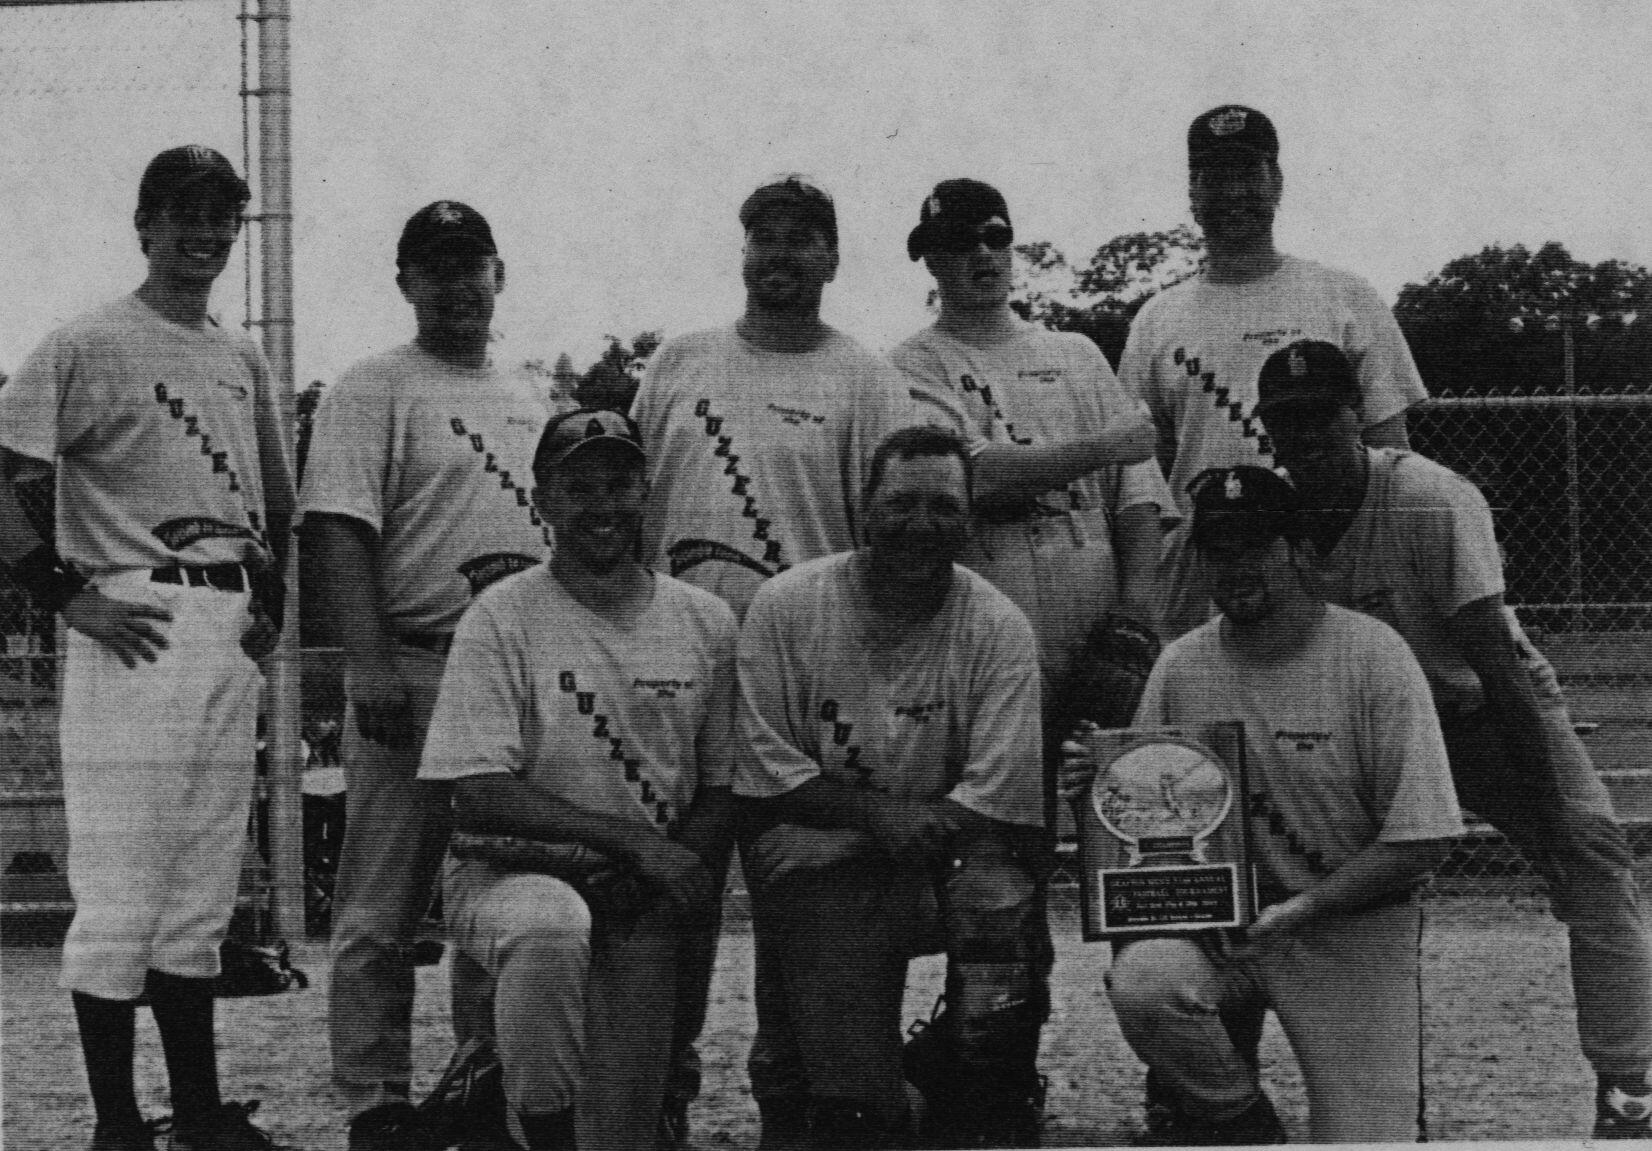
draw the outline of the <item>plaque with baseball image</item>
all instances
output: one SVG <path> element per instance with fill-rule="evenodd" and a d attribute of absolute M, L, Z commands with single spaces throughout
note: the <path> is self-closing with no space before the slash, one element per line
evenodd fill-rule
<path fill-rule="evenodd" d="M 1087 741 L 1098 768 L 1092 785 L 1074 804 L 1078 824 L 1083 938 L 1092 941 L 1124 936 L 1246 926 L 1255 916 L 1254 879 L 1249 862 L 1249 837 L 1246 817 L 1243 724 L 1228 722 L 1177 727 L 1093 730 Z"/>

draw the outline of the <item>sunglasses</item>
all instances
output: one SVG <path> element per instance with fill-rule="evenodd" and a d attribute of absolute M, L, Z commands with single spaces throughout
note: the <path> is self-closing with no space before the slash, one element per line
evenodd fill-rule
<path fill-rule="evenodd" d="M 990 250 L 1001 251 L 1009 248 L 1013 240 L 1013 228 L 1002 224 L 986 224 L 981 226 L 952 229 L 935 235 L 929 245 L 929 250 L 937 254 L 956 255 L 966 255 L 971 253 L 982 243 Z"/>

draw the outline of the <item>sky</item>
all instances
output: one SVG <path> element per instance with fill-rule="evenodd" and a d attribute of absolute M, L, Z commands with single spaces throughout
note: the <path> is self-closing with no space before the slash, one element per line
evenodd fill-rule
<path fill-rule="evenodd" d="M 1361 272 L 1392 302 L 1400 287 L 1489 244 L 1563 242 L 1577 258 L 1651 264 L 1652 12 L 1640 0 L 1253 2 L 815 0 L 811 4 L 613 0 L 591 3 L 292 0 L 296 370 L 299 387 L 412 336 L 411 312 L 394 285 L 394 242 L 408 215 L 434 198 L 461 198 L 489 217 L 508 270 L 496 317 L 501 363 L 569 352 L 581 368 L 600 351 L 605 333 L 678 332 L 729 322 L 741 309 L 739 202 L 757 184 L 788 170 L 809 173 L 837 199 L 842 263 L 823 307 L 827 320 L 881 350 L 926 324 L 927 275 L 903 250 L 921 201 L 937 180 L 968 174 L 1005 192 L 1019 240 L 1048 239 L 1077 262 L 1119 232 L 1166 229 L 1188 220 L 1184 132 L 1193 115 L 1230 100 L 1263 109 L 1279 127 L 1286 187 L 1276 235 L 1283 249 Z M 10 371 L 54 326 L 140 282 L 144 268 L 130 220 L 139 174 L 155 151 L 191 141 L 242 157 L 239 0 L 171 1 L 0 9 L 0 226 L 0 370 Z M 240 254 L 213 298 L 230 323 L 244 318 Z"/>

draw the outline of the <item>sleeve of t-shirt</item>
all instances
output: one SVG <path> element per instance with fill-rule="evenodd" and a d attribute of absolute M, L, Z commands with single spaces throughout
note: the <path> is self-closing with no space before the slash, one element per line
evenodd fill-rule
<path fill-rule="evenodd" d="M 1151 305 L 1143 307 L 1132 320 L 1118 370 L 1117 377 L 1122 388 L 1142 401 L 1155 421 L 1161 421 L 1170 414 L 1165 406 L 1165 398 L 1160 391 L 1152 369 L 1150 325 L 1151 327 Z"/>
<path fill-rule="evenodd" d="M 760 587 L 748 610 L 737 644 L 737 751 L 733 790 L 740 795 L 765 797 L 783 794 L 822 774 L 819 762 L 804 749 L 802 717 L 795 714 L 797 688 L 783 619 L 784 605 L 767 593 L 768 585 Z"/>
<path fill-rule="evenodd" d="M 1444 618 L 1450 618 L 1468 604 L 1505 591 L 1502 566 L 1490 510 L 1482 494 L 1469 481 L 1443 476 L 1434 488 L 1432 505 L 1415 517 L 1408 538 L 1416 558 L 1413 565 L 1426 584 L 1431 601 Z"/>
<path fill-rule="evenodd" d="M 1021 612 L 1006 604 L 1002 615 L 992 621 L 986 633 L 985 650 L 976 653 L 971 688 L 967 761 L 962 765 L 962 780 L 949 792 L 948 798 L 975 812 L 1000 821 L 1037 826 L 1043 823 L 1042 727 L 1040 705 L 1041 677 L 1033 629 Z"/>
<path fill-rule="evenodd" d="M 383 378 L 352 368 L 324 395 L 317 412 L 312 439 L 308 453 L 300 503 L 303 515 L 322 513 L 350 516 L 382 532 L 386 510 L 386 493 L 395 459 L 393 398 Z"/>
<path fill-rule="evenodd" d="M 462 616 L 454 635 L 428 731 L 418 773 L 420 779 L 451 780 L 480 775 L 506 773 L 521 774 L 526 767 L 522 728 L 522 710 L 529 688 L 515 648 L 508 641 L 504 622 L 490 605 L 481 600 Z"/>
<path fill-rule="evenodd" d="M 1144 728 L 1164 726 L 1175 723 L 1175 718 L 1171 713 L 1167 683 L 1167 670 L 1170 664 L 1168 649 L 1155 663 L 1150 673 L 1137 707 L 1131 726 Z"/>
<path fill-rule="evenodd" d="M 731 787 L 734 772 L 735 738 L 734 733 L 737 672 L 736 663 L 737 627 L 732 610 L 718 603 L 712 622 L 713 668 L 706 713 L 696 744 L 698 788 Z"/>
<path fill-rule="evenodd" d="M 0 444 L 17 454 L 43 461 L 55 461 L 63 445 L 72 443 L 83 426 L 78 429 L 74 424 L 82 420 L 91 405 L 73 401 L 75 356 L 72 344 L 60 333 L 54 333 L 32 351 L 7 384 L 0 388 Z"/>
<path fill-rule="evenodd" d="M 1358 279 L 1351 285 L 1347 303 L 1351 310 L 1350 329 L 1345 336 L 1344 347 L 1355 365 L 1363 395 L 1363 417 L 1367 425 L 1377 424 L 1403 412 L 1427 398 L 1427 392 L 1404 336 L 1388 307 L 1370 284 Z"/>
<path fill-rule="evenodd" d="M 1391 633 L 1385 650 L 1366 661 L 1366 714 L 1363 756 L 1372 766 L 1375 797 L 1381 826 L 1378 838 L 1382 843 L 1455 837 L 1464 830 L 1439 723 L 1425 675 L 1403 640 Z"/>
<path fill-rule="evenodd" d="M 986 444 L 990 429 L 979 426 L 972 420 L 961 398 L 951 385 L 943 358 L 933 349 L 921 343 L 908 343 L 897 347 L 890 355 L 891 360 L 906 378 L 915 422 L 936 424 L 953 430 L 966 439 L 976 452 Z"/>
<path fill-rule="evenodd" d="M 296 504 L 296 497 L 280 414 L 271 380 L 269 365 L 262 351 L 249 341 L 246 346 L 246 354 L 255 383 L 255 429 L 266 515 L 291 514 Z"/>

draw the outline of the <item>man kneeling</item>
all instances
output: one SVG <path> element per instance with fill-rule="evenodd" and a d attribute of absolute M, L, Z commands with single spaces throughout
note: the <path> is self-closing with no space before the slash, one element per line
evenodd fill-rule
<path fill-rule="evenodd" d="M 1034 857 L 1042 833 L 1040 676 L 1031 624 L 1001 591 L 954 562 L 966 539 L 970 515 L 970 460 L 964 443 L 950 431 L 923 426 L 897 431 L 876 448 L 863 501 L 864 548 L 801 564 L 763 583 L 751 604 L 739 643 L 741 761 L 735 786 L 749 801 L 745 845 L 753 890 L 753 930 L 774 946 L 807 1083 L 808 1111 L 800 1130 L 781 1130 L 765 1115 L 764 1148 L 906 1147 L 915 1127 L 904 1082 L 900 1010 L 914 927 L 928 889 L 938 896 L 949 939 L 948 1008 L 940 1023 L 955 1090 L 922 1089 L 949 1130 L 925 1130 L 939 1145 L 1036 1145 L 1038 1083 L 1014 1081 L 1014 1071 L 1034 1068 L 1050 957 Z"/>
<path fill-rule="evenodd" d="M 632 421 L 613 412 L 579 411 L 559 416 L 545 428 L 534 459 L 535 506 L 556 534 L 550 561 L 489 586 L 464 615 L 455 634 L 421 765 L 420 778 L 454 780 L 455 834 L 444 878 L 445 913 L 457 947 L 496 979 L 494 1025 L 507 1096 L 530 1148 L 639 1149 L 656 1142 L 670 1050 L 677 944 L 711 904 L 711 878 L 698 853 L 727 829 L 735 633 L 733 614 L 719 598 L 648 570 L 635 557 L 646 487 L 643 452 Z M 515 1146 L 504 1130 L 471 1132 L 465 1151 Z"/>

